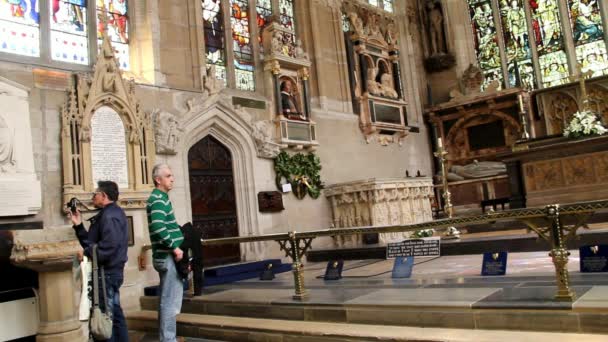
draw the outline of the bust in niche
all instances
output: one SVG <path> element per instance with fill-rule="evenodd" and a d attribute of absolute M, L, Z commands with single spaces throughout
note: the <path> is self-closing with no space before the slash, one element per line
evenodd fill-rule
<path fill-rule="evenodd" d="M 296 120 L 307 121 L 306 116 L 302 112 L 299 105 L 297 98 L 297 93 L 291 79 L 284 79 L 281 83 L 280 88 L 282 115 L 288 119 L 292 120 Z"/>

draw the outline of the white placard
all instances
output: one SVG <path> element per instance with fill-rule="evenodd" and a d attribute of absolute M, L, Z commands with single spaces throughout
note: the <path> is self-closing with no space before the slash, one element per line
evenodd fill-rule
<path fill-rule="evenodd" d="M 93 187 L 97 187 L 97 181 L 102 180 L 110 180 L 116 182 L 120 188 L 128 188 L 128 173 L 125 129 L 122 120 L 116 111 L 109 107 L 101 107 L 94 112 L 91 121 L 91 157 L 92 167 Z"/>
<path fill-rule="evenodd" d="M 287 183 L 282 185 L 282 191 L 285 193 L 292 191 L 292 187 L 290 183 Z"/>

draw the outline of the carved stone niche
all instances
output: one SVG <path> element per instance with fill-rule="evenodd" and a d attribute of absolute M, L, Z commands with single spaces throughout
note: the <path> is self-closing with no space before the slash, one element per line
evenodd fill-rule
<path fill-rule="evenodd" d="M 34 166 L 28 97 L 28 89 L 4 78 L 0 78 L 0 102 L 4 106 L 0 113 L 0 217 L 37 214 L 41 206 L 41 187 L 35 172 Z"/>
<path fill-rule="evenodd" d="M 301 45 L 301 41 L 295 39 L 295 32 L 287 29 L 274 20 L 263 30 L 264 51 L 267 51 L 265 55 L 265 70 L 272 76 L 274 106 L 276 113 L 275 120 L 277 141 L 282 148 L 313 149 L 318 145 L 316 138 L 316 123 L 311 119 L 310 110 L 309 73 L 310 62 L 307 54 Z"/>
<path fill-rule="evenodd" d="M 148 114 L 141 111 L 135 96 L 135 83 L 124 81 L 108 37 L 104 37 L 100 53 L 96 62 L 92 79 L 86 75 L 74 76 L 73 86 L 70 90 L 66 104 L 62 109 L 62 142 L 64 203 L 74 196 L 90 207 L 92 194 L 98 180 L 111 180 L 116 182 L 120 189 L 119 204 L 124 208 L 144 208 L 147 197 L 153 186 L 151 172 L 155 157 L 155 146 L 152 122 Z"/>
<path fill-rule="evenodd" d="M 393 16 L 371 7 L 362 5 L 353 1 L 345 1 L 343 7 L 343 11 L 348 19 L 349 25 L 348 40 L 347 44 L 352 47 L 352 53 L 348 57 L 351 68 L 349 72 L 354 84 L 354 107 L 358 109 L 360 120 L 359 124 L 367 142 L 370 143 L 374 138 L 383 145 L 395 142 L 401 143 L 410 130 L 407 121 L 407 103 L 404 98 L 399 65 L 399 51 L 396 24 Z"/>
<path fill-rule="evenodd" d="M 433 195 L 433 185 L 430 177 L 418 177 L 402 179 L 372 179 L 329 185 L 323 190 L 332 207 L 333 227 L 337 228 L 369 226 L 406 225 L 433 220 L 430 199 Z M 351 247 L 361 245 L 363 241 L 361 235 L 335 237 L 334 243 L 338 247 Z M 409 237 L 409 233 L 386 233 L 380 235 L 380 241 L 384 243 L 402 240 Z"/>

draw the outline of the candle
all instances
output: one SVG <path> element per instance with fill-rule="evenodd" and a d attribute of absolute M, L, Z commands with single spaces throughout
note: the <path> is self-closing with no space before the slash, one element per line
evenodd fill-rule
<path fill-rule="evenodd" d="M 441 148 L 443 147 L 442 140 L 443 139 L 439 138 L 438 139 L 437 143 L 438 141 L 438 147 Z"/>
<path fill-rule="evenodd" d="M 518 98 L 519 108 L 520 112 L 524 112 L 524 109 L 523 98 L 522 94 L 518 94 Z"/>

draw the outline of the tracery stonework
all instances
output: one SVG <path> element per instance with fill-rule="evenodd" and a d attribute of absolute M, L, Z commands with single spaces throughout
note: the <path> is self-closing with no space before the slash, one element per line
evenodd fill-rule
<path fill-rule="evenodd" d="M 363 226 L 406 225 L 433 220 L 430 202 L 432 194 L 432 182 L 430 178 L 422 177 L 403 179 L 374 179 L 337 184 L 326 186 L 324 193 L 332 205 L 333 226 L 337 228 Z M 340 236 L 335 239 L 335 244 L 340 247 L 361 245 L 361 236 Z M 408 238 L 409 233 L 388 233 L 379 235 L 381 242 L 398 241 Z"/>

